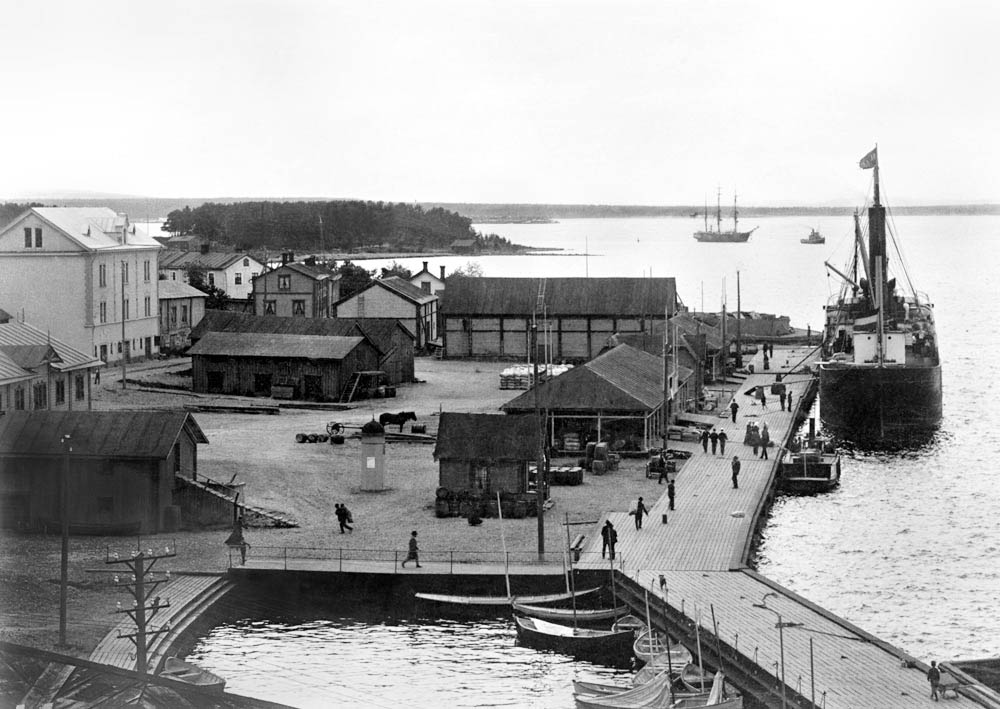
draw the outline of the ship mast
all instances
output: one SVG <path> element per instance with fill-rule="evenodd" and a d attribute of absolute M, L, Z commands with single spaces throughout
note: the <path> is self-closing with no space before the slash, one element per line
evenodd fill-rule
<path fill-rule="evenodd" d="M 738 233 L 737 210 L 737 196 L 734 191 L 734 209 L 733 213 L 734 223 L 734 230 L 733 228 L 734 233 Z"/>
<path fill-rule="evenodd" d="M 721 185 L 717 189 L 717 231 L 721 234 Z"/>
<path fill-rule="evenodd" d="M 879 173 L 876 148 L 872 156 L 872 167 L 874 167 L 874 202 L 868 211 L 869 229 L 869 254 L 871 261 L 870 275 L 874 277 L 872 290 L 877 319 L 877 361 L 879 366 L 884 365 L 884 346 L 885 304 L 887 293 L 887 273 L 885 227 L 885 208 L 880 204 Z"/>

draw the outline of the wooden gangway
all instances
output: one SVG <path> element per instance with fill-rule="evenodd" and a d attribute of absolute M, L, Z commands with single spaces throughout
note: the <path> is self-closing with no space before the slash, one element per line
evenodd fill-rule
<path fill-rule="evenodd" d="M 714 426 L 727 432 L 726 455 L 702 452 L 701 443 L 670 440 L 669 447 L 693 452 L 676 475 L 675 510 L 670 511 L 665 484 L 651 489 L 644 502 L 651 512 L 638 530 L 627 510 L 609 511 L 598 524 L 609 518 L 618 530 L 617 557 L 613 565 L 622 592 L 633 607 L 643 607 L 647 590 L 653 610 L 665 609 L 662 617 L 675 619 L 673 627 L 686 639 L 700 636 L 707 653 L 715 654 L 713 611 L 724 659 L 739 666 L 749 685 L 759 688 L 754 697 L 767 706 L 823 707 L 827 709 L 876 709 L 932 706 L 923 663 L 747 568 L 754 536 L 773 494 L 781 444 L 787 441 L 812 376 L 786 371 L 808 353 L 809 347 L 776 347 L 770 370 L 763 371 L 761 354 L 752 360 L 755 371 L 739 383 L 729 384 L 728 398 L 722 401 Z M 753 457 L 751 446 L 742 444 L 748 420 L 767 423 L 774 446 L 767 460 Z M 599 525 L 587 537 L 577 569 L 608 570 L 612 562 L 602 558 Z M 782 411 L 777 397 L 769 393 L 778 372 L 793 395 L 793 411 Z M 1000 706 L 960 695 L 949 707 Z M 738 489 L 732 488 L 731 461 L 735 454 L 742 460 Z M 766 408 L 744 392 L 765 385 L 768 399 Z M 740 406 L 735 424 L 730 417 L 729 402 L 734 397 Z"/>

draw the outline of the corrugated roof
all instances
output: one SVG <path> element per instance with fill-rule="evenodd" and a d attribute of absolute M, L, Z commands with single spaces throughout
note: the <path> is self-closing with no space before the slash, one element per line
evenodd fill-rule
<path fill-rule="evenodd" d="M 171 280 L 159 280 L 157 286 L 159 300 L 182 298 L 203 297 L 207 298 L 207 294 L 200 290 L 188 284 L 181 281 Z"/>
<path fill-rule="evenodd" d="M 362 337 L 282 334 L 276 333 L 207 332 L 186 353 L 190 355 L 310 359 L 319 360 L 341 360 L 366 339 Z"/>
<path fill-rule="evenodd" d="M 168 250 L 160 255 L 159 262 L 159 269 L 180 269 L 195 268 L 205 270 L 223 270 L 235 262 L 244 259 L 250 259 L 251 263 L 250 268 L 262 269 L 263 265 L 248 254 L 235 252 L 211 252 L 205 253 L 175 250 Z"/>
<path fill-rule="evenodd" d="M 0 323 L 0 352 L 7 352 L 13 361 L 20 361 L 12 348 L 35 347 L 46 347 L 51 346 L 61 361 L 51 363 L 57 371 L 67 371 L 84 367 L 103 366 L 104 363 L 76 349 L 56 338 L 26 323 L 14 320 L 4 323 Z"/>
<path fill-rule="evenodd" d="M 162 459 L 166 457 L 183 429 L 187 426 L 198 443 L 209 442 L 190 413 L 179 411 L 115 411 L 111 412 L 77 411 L 8 411 L 0 420 L 0 456 L 60 456 L 65 452 L 60 439 L 68 434 L 73 456 L 83 456 Z"/>
<path fill-rule="evenodd" d="M 266 316 L 230 311 L 207 310 L 204 317 L 192 331 L 190 337 L 195 342 L 207 332 L 255 332 L 334 336 L 365 335 L 380 352 L 388 352 L 396 330 L 401 329 L 411 340 L 414 336 L 395 318 L 313 318 Z"/>
<path fill-rule="evenodd" d="M 106 207 L 37 207 L 29 209 L 3 231 L 19 227 L 19 222 L 30 213 L 34 213 L 39 217 L 81 246 L 89 250 L 100 250 L 123 249 L 138 247 L 149 247 L 162 248 L 161 244 L 147 234 L 133 222 L 128 221 L 127 215 L 119 214 Z M 127 230 L 126 244 L 122 245 L 119 241 L 119 234 L 127 222 Z"/>
<path fill-rule="evenodd" d="M 510 415 L 444 412 L 440 415 L 434 459 L 489 460 L 532 460 L 536 456 L 538 430 L 535 417 L 530 415 Z"/>
<path fill-rule="evenodd" d="M 375 281 L 375 284 L 380 285 L 397 294 L 417 304 L 423 304 L 437 299 L 436 295 L 427 292 L 406 280 L 396 276 L 392 276 Z"/>
<path fill-rule="evenodd" d="M 675 297 L 675 278 L 499 278 L 451 276 L 445 280 L 445 297 L 442 302 L 442 311 L 447 315 L 526 315 L 535 312 L 540 282 L 544 279 L 544 301 L 548 315 L 590 315 L 612 317 L 634 317 L 663 318 L 668 302 L 673 309 Z"/>
<path fill-rule="evenodd" d="M 663 359 L 623 344 L 583 364 L 540 384 L 538 388 L 540 408 L 553 409 L 624 411 L 653 411 L 663 404 Z M 505 411 L 525 411 L 534 409 L 534 390 L 529 390 L 500 407 Z"/>

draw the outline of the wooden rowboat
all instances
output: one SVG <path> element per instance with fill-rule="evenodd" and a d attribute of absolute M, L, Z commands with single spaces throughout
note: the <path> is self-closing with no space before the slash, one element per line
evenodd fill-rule
<path fill-rule="evenodd" d="M 526 616 L 514 616 L 518 640 L 526 646 L 553 650 L 577 657 L 619 666 L 627 666 L 631 659 L 632 632 L 573 627 Z"/>
<path fill-rule="evenodd" d="M 221 677 L 190 663 L 175 657 L 167 657 L 164 662 L 164 668 L 160 671 L 159 676 L 178 680 L 201 688 L 219 692 L 223 692 L 226 680 Z"/>
<path fill-rule="evenodd" d="M 537 618 L 560 622 L 573 622 L 574 618 L 578 622 L 588 622 L 612 620 L 625 615 L 628 611 L 627 606 L 603 609 L 585 609 L 559 608 L 532 605 L 515 600 L 512 604 L 513 609 L 517 612 Z"/>
<path fill-rule="evenodd" d="M 415 597 L 422 600 L 448 604 L 471 606 L 479 605 L 496 606 L 509 606 L 515 601 L 529 604 L 559 602 L 597 592 L 599 588 L 595 587 L 576 592 L 565 592 L 541 595 L 505 596 L 489 596 L 457 595 L 426 593 L 415 593 Z"/>

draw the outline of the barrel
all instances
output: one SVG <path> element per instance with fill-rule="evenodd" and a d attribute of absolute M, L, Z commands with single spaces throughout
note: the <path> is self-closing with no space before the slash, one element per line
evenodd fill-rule
<path fill-rule="evenodd" d="M 446 487 L 441 486 L 436 489 L 436 498 L 440 500 L 442 499 L 446 500 L 451 497 L 451 491 Z"/>
<path fill-rule="evenodd" d="M 411 427 L 411 432 L 415 434 L 425 434 L 427 429 L 426 424 L 413 424 Z"/>
<path fill-rule="evenodd" d="M 296 442 L 300 443 L 304 443 L 307 439 L 307 435 L 303 433 L 296 433 L 295 438 Z"/>
<path fill-rule="evenodd" d="M 460 517 L 468 517 L 471 512 L 478 506 L 467 499 L 459 501 L 458 513 Z"/>
<path fill-rule="evenodd" d="M 602 475 L 606 472 L 607 468 L 607 463 L 603 460 L 594 460 L 592 464 L 592 472 L 596 475 Z"/>
<path fill-rule="evenodd" d="M 511 517 L 517 519 L 523 518 L 527 516 L 527 503 L 521 500 L 516 500 L 511 511 Z"/>
<path fill-rule="evenodd" d="M 346 441 L 343 435 L 338 434 L 330 437 L 330 444 L 342 444 Z"/>
<path fill-rule="evenodd" d="M 436 517 L 446 517 L 451 516 L 449 501 L 446 499 L 438 498 L 436 501 Z"/>
<path fill-rule="evenodd" d="M 317 442 L 321 443 L 325 443 L 329 440 L 329 436 L 326 434 L 320 433 L 322 434 L 318 434 L 317 441 Z"/>
<path fill-rule="evenodd" d="M 595 460 L 606 461 L 608 458 L 608 445 L 605 441 L 596 445 L 594 451 L 593 456 Z"/>
<path fill-rule="evenodd" d="M 498 508 L 498 504 L 496 500 L 489 500 L 483 507 L 483 517 L 492 518 L 497 518 L 499 510 Z"/>

